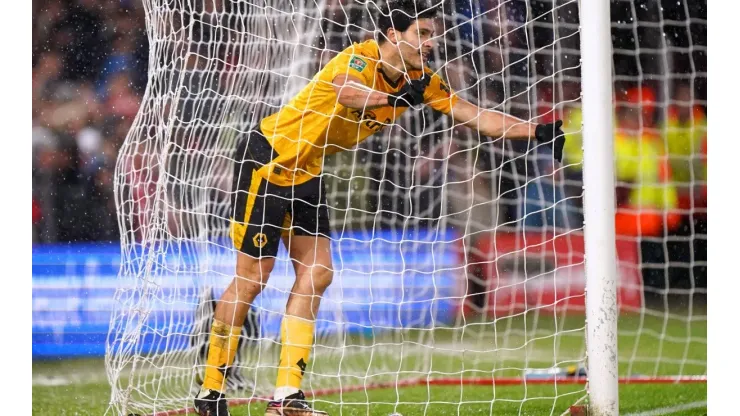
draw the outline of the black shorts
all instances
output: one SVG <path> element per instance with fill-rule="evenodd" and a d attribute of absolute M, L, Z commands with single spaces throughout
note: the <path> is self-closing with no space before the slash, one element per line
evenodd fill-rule
<path fill-rule="evenodd" d="M 231 198 L 232 204 L 231 237 L 235 247 L 242 252 L 256 258 L 277 256 L 281 236 L 297 235 L 302 236 L 321 236 L 329 238 L 330 228 L 324 187 L 320 177 L 313 178 L 303 184 L 292 186 L 279 186 L 269 182 L 256 172 L 278 155 L 257 127 L 253 127 L 246 138 L 242 138 L 238 144 L 235 156 L 234 173 L 232 185 L 233 192 Z"/>

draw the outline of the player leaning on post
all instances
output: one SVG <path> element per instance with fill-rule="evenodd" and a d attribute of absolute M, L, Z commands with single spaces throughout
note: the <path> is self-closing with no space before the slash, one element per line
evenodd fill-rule
<path fill-rule="evenodd" d="M 236 275 L 218 302 L 211 331 L 204 383 L 195 400 L 195 406 L 200 416 L 228 416 L 226 400 L 222 392 L 225 386 L 224 373 L 234 361 L 240 330 L 251 304 L 267 282 L 273 267 L 281 238 L 288 249 L 296 275 L 281 326 L 281 352 L 273 401 L 268 403 L 265 415 L 307 416 L 327 414 L 311 408 L 300 388 L 314 338 L 315 319 L 321 298 L 333 278 L 328 213 L 321 175 L 324 156 L 351 148 L 395 121 L 406 110 L 424 104 L 452 117 L 455 122 L 478 130 L 482 136 L 527 140 L 531 138 L 551 146 L 556 159 L 560 161 L 565 138 L 560 123 L 536 125 L 499 112 L 483 109 L 458 97 L 441 78 L 425 65 L 435 46 L 434 19 L 438 11 L 419 0 L 390 0 L 378 18 L 376 39 L 352 45 L 333 58 L 286 106 L 260 122 L 238 146 L 234 174 L 233 214 L 231 232 L 234 245 L 238 250 Z"/>

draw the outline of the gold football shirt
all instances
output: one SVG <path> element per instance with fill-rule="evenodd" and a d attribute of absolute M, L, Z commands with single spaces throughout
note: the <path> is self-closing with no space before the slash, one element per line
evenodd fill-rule
<path fill-rule="evenodd" d="M 353 76 L 361 80 L 364 85 L 375 90 L 387 93 L 398 92 L 405 82 L 405 77 L 400 77 L 397 83 L 392 82 L 382 73 L 378 45 L 374 39 L 360 43 L 356 43 L 341 52 L 323 67 L 303 89 L 286 105 L 277 112 L 263 119 L 260 125 L 261 130 L 274 149 L 278 156 L 259 170 L 258 174 L 276 185 L 285 186 L 301 184 L 321 174 L 324 156 L 353 148 L 371 135 L 392 124 L 408 108 L 384 106 L 364 110 L 350 108 L 339 104 L 332 82 L 339 75 Z M 450 112 L 458 98 L 450 89 L 440 76 L 426 69 L 426 73 L 432 77 L 424 95 L 424 102 L 434 109 L 446 114 Z M 408 71 L 410 79 L 417 79 L 422 75 L 422 71 Z"/>

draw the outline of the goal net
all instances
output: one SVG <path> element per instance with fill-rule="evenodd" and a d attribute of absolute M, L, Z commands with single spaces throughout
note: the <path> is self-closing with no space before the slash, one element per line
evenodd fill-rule
<path fill-rule="evenodd" d="M 585 319 L 579 9 L 577 1 L 442 1 L 435 34 L 438 45 L 430 65 L 459 95 L 483 108 L 499 110 L 537 123 L 563 119 L 568 136 L 563 165 L 553 161 L 549 147 L 485 137 L 429 109 L 410 112 L 359 146 L 326 158 L 322 179 L 326 187 L 332 234 L 334 281 L 323 298 L 317 321 L 315 343 L 301 388 L 322 408 L 336 414 L 518 413 L 561 413 L 571 404 L 587 399 Z M 236 144 L 260 119 L 276 111 L 309 81 L 315 72 L 343 48 L 374 37 L 378 8 L 374 1 L 347 0 L 195 1 L 144 0 L 150 51 L 148 85 L 142 105 L 119 155 L 116 176 L 122 262 L 106 357 L 112 414 L 173 414 L 192 406 L 193 395 L 203 376 L 208 336 L 215 302 L 233 277 L 236 253 L 229 238 L 231 182 Z M 612 1 L 615 97 L 615 151 L 619 317 L 619 376 L 625 380 L 679 381 L 706 379 L 706 4 L 684 0 L 671 3 Z M 267 286 L 251 307 L 234 366 L 229 371 L 227 395 L 234 405 L 260 402 L 272 394 L 279 359 L 281 318 L 294 276 L 287 252 L 282 246 Z"/>

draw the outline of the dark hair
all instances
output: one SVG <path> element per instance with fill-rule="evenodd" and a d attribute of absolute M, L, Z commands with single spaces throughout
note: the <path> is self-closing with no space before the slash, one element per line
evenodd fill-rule
<path fill-rule="evenodd" d="M 402 32 L 407 30 L 415 20 L 426 18 L 436 18 L 438 11 L 438 7 L 431 5 L 427 0 L 388 0 L 379 10 L 377 21 L 377 28 L 380 33 L 376 33 L 376 38 L 379 43 L 384 43 L 387 39 L 387 33 L 388 29 L 393 28 L 398 31 Z"/>

